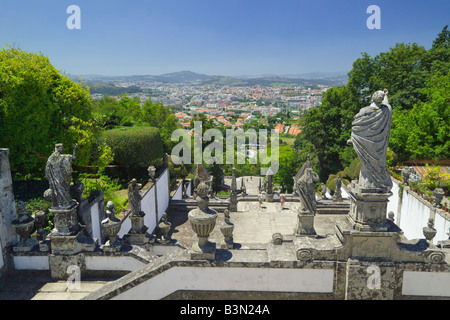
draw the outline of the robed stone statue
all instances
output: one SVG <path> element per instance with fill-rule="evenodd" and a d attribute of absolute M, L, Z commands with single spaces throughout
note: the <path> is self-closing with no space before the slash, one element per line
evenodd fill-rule
<path fill-rule="evenodd" d="M 51 198 L 52 204 L 52 208 L 66 208 L 71 206 L 74 201 L 70 193 L 70 189 L 72 170 L 72 163 L 77 157 L 77 151 L 78 145 L 76 144 L 73 149 L 73 155 L 63 154 L 64 151 L 63 144 L 55 144 L 55 151 L 48 159 L 45 170 L 45 174 L 49 182 L 49 189 L 45 192 Z"/>
<path fill-rule="evenodd" d="M 314 172 L 311 168 L 306 168 L 304 173 L 302 177 L 297 181 L 297 191 L 299 195 L 300 203 L 300 211 L 306 213 L 316 213 L 316 201 L 314 187 L 314 183 L 320 181 L 318 174 Z"/>
<path fill-rule="evenodd" d="M 141 209 L 141 203 L 142 197 L 139 191 L 139 189 L 143 186 L 140 184 L 138 184 L 136 179 L 132 179 L 128 186 L 128 200 L 130 205 L 131 213 L 132 215 L 137 216 L 143 216 L 144 214 Z"/>
<path fill-rule="evenodd" d="M 388 100 L 388 92 L 386 88 L 384 91 L 378 91 L 373 94 L 371 106 L 363 107 L 355 117 L 352 126 L 352 130 L 351 139 L 347 142 L 353 145 L 356 152 L 361 162 L 361 169 L 358 184 L 365 189 L 371 189 L 376 192 L 389 192 L 392 187 L 392 182 L 387 169 L 386 158 L 392 119 L 392 109 Z"/>

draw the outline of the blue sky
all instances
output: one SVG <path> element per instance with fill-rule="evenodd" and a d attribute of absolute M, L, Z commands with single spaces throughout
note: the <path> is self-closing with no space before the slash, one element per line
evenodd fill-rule
<path fill-rule="evenodd" d="M 349 71 L 354 61 L 364 52 L 374 55 L 387 50 L 398 42 L 410 43 L 415 42 L 427 48 L 446 24 L 450 24 L 450 1 L 444 0 L 272 0 L 113 0 L 21 0 L 9 1 L 3 0 L 0 6 L 0 44 L 3 48 L 8 42 L 27 51 L 40 52 L 49 57 L 55 67 L 71 74 L 131 75 L 136 74 L 159 74 L 186 70 L 213 75 L 296 74 L 300 73 Z M 69 30 L 66 26 L 66 21 L 70 15 L 65 12 L 69 5 L 78 5 L 81 10 L 81 30 Z M 370 30 L 365 26 L 370 14 L 365 13 L 369 5 L 378 5 L 381 10 L 381 30 Z"/>

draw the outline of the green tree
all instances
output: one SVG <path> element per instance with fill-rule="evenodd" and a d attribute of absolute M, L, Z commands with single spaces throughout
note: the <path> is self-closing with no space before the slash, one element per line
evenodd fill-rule
<path fill-rule="evenodd" d="M 11 150 L 10 158 L 12 171 L 24 174 L 31 174 L 43 177 L 46 159 L 53 152 L 55 143 L 62 143 L 70 150 L 75 142 L 79 143 L 79 156 L 74 165 L 83 166 L 92 163 L 92 149 L 95 144 L 101 158 L 100 162 L 107 162 L 109 149 L 98 140 L 98 131 L 95 124 L 91 122 L 92 114 L 92 105 L 88 90 L 75 83 L 52 66 L 48 58 L 40 53 L 31 53 L 15 48 L 6 48 L 0 51 L 0 145 Z"/>

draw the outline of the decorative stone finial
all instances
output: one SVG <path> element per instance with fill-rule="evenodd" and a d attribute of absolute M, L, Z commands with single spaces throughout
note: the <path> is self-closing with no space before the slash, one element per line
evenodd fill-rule
<path fill-rule="evenodd" d="M 224 214 L 224 222 L 220 228 L 221 231 L 224 237 L 224 244 L 222 244 L 222 248 L 227 249 L 232 249 L 234 245 L 233 242 L 233 236 L 234 224 L 230 222 L 230 214 L 228 209 L 225 209 Z"/>
<path fill-rule="evenodd" d="M 437 232 L 435 228 L 434 227 L 434 219 L 430 218 L 428 221 L 428 226 L 423 228 L 423 233 L 426 239 L 430 242 L 432 241 L 435 236 Z"/>
<path fill-rule="evenodd" d="M 118 232 L 119 233 L 122 222 L 115 216 L 116 212 L 114 204 L 111 200 L 107 202 L 106 209 L 107 218 L 102 221 L 102 225 L 108 238 L 108 240 L 103 248 L 106 251 L 119 251 L 122 245 L 121 240 L 117 236 Z"/>
<path fill-rule="evenodd" d="M 161 233 L 161 241 L 164 243 L 170 243 L 171 239 L 169 235 L 169 232 L 171 227 L 171 223 L 166 220 L 168 220 L 168 216 L 166 212 L 164 212 L 162 216 L 161 221 L 158 225 L 158 227 Z"/>
<path fill-rule="evenodd" d="M 155 181 L 156 173 L 156 168 L 153 166 L 149 166 L 149 168 L 147 170 L 149 174 L 149 179 L 150 177 L 149 181 L 151 182 L 154 182 Z"/>
<path fill-rule="evenodd" d="M 445 194 L 444 190 L 441 188 L 436 188 L 433 192 L 433 197 L 434 195 L 435 202 L 433 206 L 437 208 L 442 208 L 442 206 L 441 201 L 442 201 Z"/>

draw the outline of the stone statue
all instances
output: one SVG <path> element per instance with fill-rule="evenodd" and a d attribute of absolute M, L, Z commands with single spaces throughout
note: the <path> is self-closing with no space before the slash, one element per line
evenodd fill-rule
<path fill-rule="evenodd" d="M 342 190 L 341 192 L 342 185 L 342 181 L 340 177 L 338 177 L 336 178 L 335 195 L 335 200 L 340 201 L 342 198 Z"/>
<path fill-rule="evenodd" d="M 76 144 L 73 149 L 73 155 L 63 154 L 64 149 L 62 144 L 55 144 L 55 151 L 48 159 L 45 170 L 45 174 L 49 182 L 49 188 L 44 195 L 43 197 L 50 196 L 53 208 L 65 208 L 70 207 L 73 201 L 70 191 L 72 169 L 71 164 L 77 157 L 76 152 L 79 144 Z"/>
<path fill-rule="evenodd" d="M 310 160 L 310 156 L 308 153 L 307 159 L 303 165 L 299 170 L 295 176 L 293 178 L 294 182 L 293 193 L 295 194 L 298 188 L 297 187 L 297 181 L 303 176 L 306 169 L 309 168 L 313 168 Z"/>
<path fill-rule="evenodd" d="M 153 166 L 149 166 L 147 170 L 149 174 L 149 179 L 150 177 L 149 181 L 151 182 L 154 182 L 155 181 L 156 173 L 156 167 Z"/>
<path fill-rule="evenodd" d="M 352 126 L 352 131 L 351 138 L 347 143 L 352 144 L 361 162 L 361 169 L 358 183 L 360 187 L 368 189 L 376 189 L 380 192 L 389 192 L 392 187 L 392 182 L 387 169 L 386 158 L 392 119 L 392 109 L 388 100 L 388 92 L 386 88 L 384 91 L 378 91 L 373 94 L 371 106 L 362 108 L 359 113 L 355 116 Z"/>
<path fill-rule="evenodd" d="M 326 194 L 327 190 L 327 186 L 324 184 L 322 184 L 321 187 L 321 198 L 322 200 L 326 200 L 327 198 Z"/>
<path fill-rule="evenodd" d="M 143 186 L 140 184 L 138 184 L 136 179 L 132 179 L 128 186 L 128 200 L 130 205 L 131 211 L 131 215 L 137 216 L 141 216 L 144 214 L 141 209 L 141 203 L 142 197 L 139 192 L 139 189 Z"/>
<path fill-rule="evenodd" d="M 314 172 L 311 168 L 306 168 L 304 174 L 297 182 L 297 191 L 299 195 L 300 201 L 300 211 L 303 212 L 316 213 L 316 203 L 314 187 L 314 183 L 320 181 L 318 174 Z"/>

